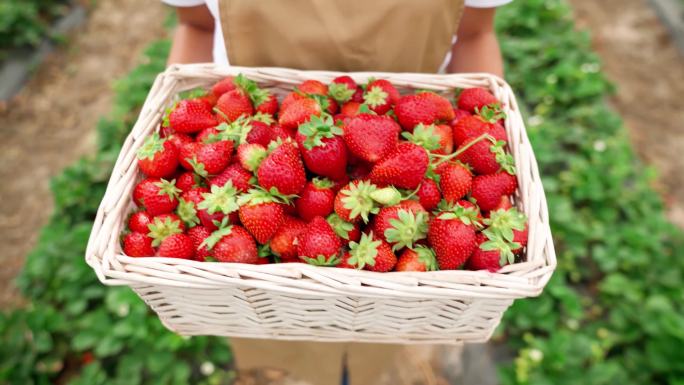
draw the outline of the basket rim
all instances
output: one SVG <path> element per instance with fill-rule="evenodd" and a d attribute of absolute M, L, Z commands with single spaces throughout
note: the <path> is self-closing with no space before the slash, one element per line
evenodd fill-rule
<path fill-rule="evenodd" d="M 556 258 L 548 218 L 545 196 L 541 182 L 538 178 L 532 186 L 537 189 L 535 197 L 541 206 L 542 217 L 538 234 L 543 238 L 545 258 L 507 265 L 497 272 L 458 270 L 449 270 L 430 272 L 395 272 L 383 273 L 361 270 L 319 267 L 301 263 L 250 265 L 235 263 L 205 262 L 159 257 L 134 258 L 123 255 L 120 250 L 107 247 L 101 255 L 96 255 L 95 247 L 97 242 L 104 242 L 113 234 L 101 234 L 102 222 L 106 216 L 103 199 L 88 244 L 85 260 L 95 271 L 101 282 L 111 285 L 142 285 L 151 283 L 149 279 L 134 271 L 150 264 L 159 268 L 182 274 L 184 269 L 207 270 L 220 269 L 222 273 L 240 280 L 240 285 L 256 287 L 255 279 L 243 279 L 251 274 L 264 274 L 270 277 L 281 277 L 288 283 L 272 290 L 285 290 L 298 286 L 296 281 L 317 274 L 320 279 L 336 281 L 335 276 L 350 281 L 342 288 L 367 287 L 368 282 L 377 281 L 381 289 L 388 290 L 394 285 L 404 291 L 398 297 L 406 296 L 415 297 L 417 293 L 430 292 L 424 288 L 440 289 L 436 295 L 468 294 L 467 287 L 478 287 L 478 291 L 469 294 L 474 297 L 519 298 L 539 295 L 556 267 Z M 447 86 L 435 86 L 434 82 L 449 81 L 485 81 L 500 87 L 511 96 L 511 114 L 506 119 L 508 132 L 508 119 L 516 119 L 521 127 L 521 145 L 529 147 L 532 164 L 530 172 L 538 176 L 538 168 L 511 88 L 502 78 L 487 73 L 443 74 L 367 72 L 306 71 L 276 67 L 230 67 L 211 64 L 171 65 L 157 77 L 132 131 L 126 141 L 132 140 L 141 118 L 156 108 L 151 104 L 152 96 L 159 96 L 159 89 L 182 80 L 197 72 L 216 78 L 241 73 L 248 77 L 258 77 L 278 81 L 285 76 L 291 76 L 294 80 L 279 81 L 287 84 L 297 84 L 301 78 L 325 77 L 330 79 L 343 74 L 359 80 L 367 79 L 371 77 L 389 79 L 400 85 L 409 85 L 415 88 L 437 89 L 454 88 Z M 236 282 L 223 282 L 212 280 L 194 287 L 209 287 L 234 286 Z M 122 177 L 112 172 L 105 197 L 116 182 L 115 177 Z M 116 171 L 124 155 L 122 150 L 114 170 Z M 178 286 L 192 286 L 192 283 L 179 281 Z M 343 294 L 343 290 L 335 289 L 330 293 Z M 161 281 L 173 286 L 173 281 Z M 117 199 L 130 199 L 128 195 Z M 425 298 L 434 298 L 427 294 Z"/>

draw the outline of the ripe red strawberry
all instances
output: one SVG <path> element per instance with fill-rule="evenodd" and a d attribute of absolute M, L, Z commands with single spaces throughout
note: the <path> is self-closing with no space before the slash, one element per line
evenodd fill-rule
<path fill-rule="evenodd" d="M 305 94 L 320 95 L 326 96 L 328 93 L 328 86 L 319 81 L 315 80 L 306 80 L 297 87 L 299 91 L 305 93 Z"/>
<path fill-rule="evenodd" d="M 507 210 L 512 207 L 512 204 L 509 197 L 507 196 L 502 196 L 498 205 L 491 210 L 492 211 L 501 210 L 499 209 Z"/>
<path fill-rule="evenodd" d="M 129 219 L 128 224 L 128 228 L 133 232 L 137 232 L 145 234 L 149 233 L 148 225 L 152 223 L 153 218 L 148 212 L 144 211 L 139 211 L 132 214 Z"/>
<path fill-rule="evenodd" d="M 240 197 L 240 201 L 239 218 L 243 225 L 254 237 L 259 244 L 267 244 L 271 238 L 282 224 L 285 218 L 285 214 L 278 198 L 262 190 L 254 189 L 248 193 Z"/>
<path fill-rule="evenodd" d="M 273 132 L 271 128 L 268 124 L 258 121 L 251 121 L 249 124 L 250 128 L 246 136 L 245 141 L 248 143 L 256 143 L 266 147 L 274 139 Z"/>
<path fill-rule="evenodd" d="M 180 189 L 182 193 L 188 191 L 191 189 L 200 186 L 200 178 L 195 174 L 191 171 L 187 171 L 180 174 L 176 179 L 176 187 Z"/>
<path fill-rule="evenodd" d="M 275 116 L 278 112 L 279 107 L 278 105 L 278 101 L 275 95 L 267 91 L 269 96 L 266 96 L 265 100 L 258 104 L 255 104 L 255 111 L 258 113 L 266 114 L 271 116 Z"/>
<path fill-rule="evenodd" d="M 374 112 L 379 115 L 383 115 L 386 113 L 396 104 L 400 97 L 399 93 L 393 85 L 388 81 L 384 79 L 376 79 L 378 80 L 373 80 L 368 83 L 364 95 L 364 103 Z"/>
<path fill-rule="evenodd" d="M 350 265 L 355 266 L 359 269 L 362 269 L 379 272 L 387 272 L 392 270 L 395 266 L 397 262 L 397 258 L 389 244 L 381 239 L 374 238 L 372 232 L 369 234 L 363 234 L 358 242 L 349 242 L 349 251 L 350 257 L 347 262 Z"/>
<path fill-rule="evenodd" d="M 336 78 L 332 80 L 332 83 L 328 87 L 328 94 L 336 101 L 341 104 L 348 102 L 356 92 L 358 88 L 358 86 L 354 80 L 350 76 L 344 75 Z"/>
<path fill-rule="evenodd" d="M 209 250 L 210 255 L 219 262 L 256 264 L 260 263 L 261 258 L 258 255 L 257 247 L 254 240 L 247 230 L 238 225 L 228 225 L 220 228 L 212 233 L 202 246 L 206 246 Z"/>
<path fill-rule="evenodd" d="M 456 108 L 453 109 L 454 115 L 454 117 L 449 123 L 450 126 L 453 127 L 462 119 L 466 117 L 471 116 L 471 113 L 467 111 Z"/>
<path fill-rule="evenodd" d="M 414 271 L 421 272 L 438 270 L 437 261 L 434 252 L 430 248 L 420 245 L 412 249 L 406 248 L 399 257 L 395 270 L 396 271 Z"/>
<path fill-rule="evenodd" d="M 505 153 L 505 141 L 493 142 L 489 139 L 470 138 L 463 142 L 457 151 L 462 152 L 455 158 L 460 161 L 469 165 L 476 174 L 484 175 L 485 174 L 492 174 L 502 169 L 512 172 L 514 172 L 514 161 L 511 155 Z"/>
<path fill-rule="evenodd" d="M 283 99 L 281 104 L 280 111 L 281 114 L 289 108 L 291 104 L 298 100 L 304 99 L 308 98 L 303 93 L 295 91 L 292 91 L 285 95 Z"/>
<path fill-rule="evenodd" d="M 215 141 L 221 135 L 221 131 L 217 127 L 209 127 L 204 129 L 198 133 L 195 137 L 195 141 L 201 143 L 207 143 Z"/>
<path fill-rule="evenodd" d="M 372 228 L 376 237 L 385 241 L 393 246 L 393 250 L 397 250 L 406 247 L 413 247 L 414 244 L 427 236 L 427 226 L 429 218 L 429 214 L 417 201 L 405 200 L 398 204 L 381 208 L 378 213 L 373 219 L 372 224 Z"/>
<path fill-rule="evenodd" d="M 310 221 L 305 230 L 298 238 L 297 249 L 297 253 L 300 259 L 310 264 L 322 266 L 334 266 L 340 262 L 339 253 L 342 245 L 339 238 L 335 233 L 333 229 L 323 217 L 315 217 Z"/>
<path fill-rule="evenodd" d="M 148 225 L 148 230 L 147 234 L 152 240 L 152 247 L 158 247 L 168 236 L 176 234 L 180 234 L 184 232 L 185 228 L 181 220 L 177 215 L 169 213 L 161 214 L 153 218 L 152 223 Z"/>
<path fill-rule="evenodd" d="M 237 150 L 237 154 L 240 165 L 245 169 L 252 172 L 256 171 L 261 163 L 268 153 L 265 147 L 260 144 L 254 143 L 243 143 L 238 146 Z"/>
<path fill-rule="evenodd" d="M 354 223 L 346 222 L 335 213 L 331 213 L 326 219 L 331 226 L 335 232 L 340 238 L 344 247 L 350 242 L 353 241 L 359 241 L 361 234 L 360 227 L 358 223 Z"/>
<path fill-rule="evenodd" d="M 440 170 L 440 183 L 439 183 L 444 199 L 448 202 L 456 202 L 467 194 L 470 190 L 472 186 L 472 182 L 473 178 L 471 172 L 462 164 L 455 162 L 445 162 Z"/>
<path fill-rule="evenodd" d="M 124 237 L 123 242 L 123 253 L 128 256 L 133 257 L 149 257 L 155 255 L 155 251 L 152 245 L 152 239 L 145 234 L 147 233 L 131 232 Z"/>
<path fill-rule="evenodd" d="M 229 76 L 219 81 L 212 86 L 212 92 L 214 96 L 218 98 L 225 93 L 234 90 L 236 87 L 234 83 L 234 76 Z"/>
<path fill-rule="evenodd" d="M 193 259 L 195 254 L 195 249 L 191 239 L 186 234 L 174 234 L 165 238 L 161 243 L 155 255 L 163 257 L 186 259 Z"/>
<path fill-rule="evenodd" d="M 453 150 L 453 139 L 451 126 L 443 125 L 424 125 L 420 122 L 412 133 L 407 131 L 402 133 L 402 137 L 411 142 L 419 145 L 432 153 L 444 155 L 450 154 Z"/>
<path fill-rule="evenodd" d="M 341 219 L 347 222 L 358 222 L 361 218 L 366 224 L 369 219 L 369 215 L 377 213 L 379 209 L 371 196 L 377 189 L 376 186 L 367 181 L 355 180 L 347 185 L 338 192 L 335 198 L 334 205 L 334 211 Z"/>
<path fill-rule="evenodd" d="M 195 252 L 195 259 L 199 261 L 204 261 L 206 257 L 211 256 L 210 252 L 206 246 L 201 244 L 213 233 L 205 227 L 200 225 L 191 228 L 187 231 L 187 235 L 189 236 L 192 241 Z"/>
<path fill-rule="evenodd" d="M 351 101 L 348 102 L 342 105 L 341 110 L 341 114 L 347 117 L 352 117 L 358 115 L 361 104 L 362 103 Z"/>
<path fill-rule="evenodd" d="M 427 211 L 431 211 L 436 208 L 439 203 L 441 199 L 441 194 L 438 186 L 436 182 L 431 179 L 425 178 L 421 183 L 416 194 L 418 198 L 420 203 Z"/>
<path fill-rule="evenodd" d="M 237 223 L 239 219 L 237 212 L 239 208 L 238 199 L 238 194 L 237 189 L 233 186 L 231 181 L 228 181 L 221 186 L 215 185 L 211 186 L 210 192 L 205 192 L 201 194 L 202 200 L 196 204 L 197 214 L 202 225 L 213 231 L 217 229 L 217 224 L 223 221 L 226 215 L 231 223 Z"/>
<path fill-rule="evenodd" d="M 274 188 L 281 194 L 286 195 L 298 194 L 303 189 L 306 182 L 306 178 L 304 166 L 301 159 L 299 151 L 295 144 L 288 142 L 284 142 L 278 146 L 262 161 L 257 170 L 257 177 L 260 186 L 269 191 Z"/>
<path fill-rule="evenodd" d="M 236 89 L 227 92 L 220 96 L 216 104 L 217 113 L 217 117 L 220 122 L 225 122 L 230 123 L 236 120 L 240 117 L 246 116 L 250 116 L 254 114 L 254 109 L 249 95 L 241 89 Z"/>
<path fill-rule="evenodd" d="M 284 141 L 289 138 L 295 139 L 294 138 L 296 133 L 296 129 L 291 129 L 287 130 L 278 124 L 274 124 L 270 127 L 272 128 L 273 140 L 275 140 L 280 139 Z"/>
<path fill-rule="evenodd" d="M 156 216 L 152 218 L 152 225 L 155 226 L 160 226 L 160 225 L 168 227 L 170 226 L 173 230 L 177 229 L 181 232 L 185 232 L 186 227 L 180 217 L 174 213 L 164 213 Z M 153 232 L 148 225 L 149 233 Z"/>
<path fill-rule="evenodd" d="M 500 172 L 495 174 L 481 175 L 474 178 L 472 184 L 472 192 L 471 196 L 475 199 L 478 205 L 482 210 L 487 211 L 494 209 L 500 203 L 502 196 L 507 196 L 513 194 L 517 187 L 517 178 L 513 175 L 511 175 L 506 172 Z"/>
<path fill-rule="evenodd" d="M 198 204 L 204 200 L 204 195 L 210 192 L 206 187 L 195 187 L 183 193 L 182 192 L 176 212 L 180 218 L 188 227 L 192 227 L 200 223 L 200 220 L 198 210 Z"/>
<path fill-rule="evenodd" d="M 468 264 L 468 268 L 475 270 L 484 269 L 491 271 L 496 271 L 503 265 L 515 263 L 515 255 L 521 253 L 524 247 L 527 243 L 527 217 L 514 208 L 506 210 L 491 211 L 489 217 L 483 221 L 488 227 L 482 231 L 478 238 L 479 246 L 475 251 L 471 257 Z"/>
<path fill-rule="evenodd" d="M 478 137 L 483 134 L 488 134 L 498 141 L 506 141 L 507 137 L 505 129 L 497 122 L 503 115 L 492 109 L 486 108 L 477 115 L 468 116 L 458 121 L 453 128 L 453 137 L 455 145 L 460 145 L 469 139 Z"/>
<path fill-rule="evenodd" d="M 222 140 L 212 143 L 202 143 L 197 149 L 192 158 L 183 158 L 180 164 L 186 163 L 190 165 L 192 171 L 201 176 L 206 177 L 219 174 L 230 164 L 233 147 L 233 142 L 226 140 Z M 181 157 L 186 155 L 185 149 L 191 145 L 186 145 L 181 152 Z"/>
<path fill-rule="evenodd" d="M 204 101 L 196 99 L 186 99 L 178 102 L 172 109 L 165 120 L 164 125 L 169 127 L 175 132 L 189 134 L 198 132 L 205 128 L 216 126 L 218 123 L 216 118 L 212 113 L 210 108 Z"/>
<path fill-rule="evenodd" d="M 203 144 L 198 142 L 188 143 L 183 145 L 179 150 L 179 157 L 178 155 L 180 165 L 187 170 L 193 171 L 193 167 L 190 161 L 198 156 L 197 155 L 200 148 L 202 148 Z"/>
<path fill-rule="evenodd" d="M 295 201 L 295 205 L 298 215 L 307 222 L 318 216 L 324 217 L 333 212 L 333 205 L 335 197 L 335 193 L 332 189 L 332 184 L 329 180 L 325 179 L 314 178 L 313 180 L 307 183 L 301 192 L 299 198 Z"/>
<path fill-rule="evenodd" d="M 411 189 L 416 189 L 423 179 L 428 168 L 429 162 L 428 152 L 422 147 L 413 143 L 407 142 L 402 142 L 384 158 L 375 164 L 369 176 L 370 180 L 377 185 L 382 186 L 392 185 L 398 188 Z"/>
<path fill-rule="evenodd" d="M 457 104 L 459 109 L 474 113 L 476 109 L 480 109 L 488 105 L 498 103 L 498 100 L 487 89 L 481 88 L 467 88 L 462 91 L 458 97 Z"/>
<path fill-rule="evenodd" d="M 138 148 L 137 155 L 139 168 L 147 177 L 167 178 L 173 175 L 178 165 L 178 157 L 179 151 L 173 143 L 165 139 L 161 139 L 156 132 L 146 139 L 142 147 Z"/>
<path fill-rule="evenodd" d="M 456 269 L 464 263 L 469 258 L 476 246 L 476 236 L 474 226 L 466 224 L 452 213 L 442 213 L 431 220 L 428 229 L 428 240 L 436 255 L 440 270 L 451 270 Z"/>
<path fill-rule="evenodd" d="M 294 260 L 299 261 L 297 254 L 297 244 L 296 239 L 303 233 L 307 226 L 305 222 L 297 218 L 286 216 L 282 224 L 271 239 L 269 243 L 271 251 L 283 261 L 290 261 Z"/>
<path fill-rule="evenodd" d="M 528 226 L 526 222 L 523 230 L 517 230 L 515 229 L 513 230 L 514 236 L 513 242 L 519 243 L 521 247 L 518 250 L 522 251 L 522 248 L 526 246 L 528 242 Z"/>
<path fill-rule="evenodd" d="M 342 129 L 336 126 L 330 116 L 325 117 L 327 118 L 314 117 L 307 123 L 300 125 L 296 136 L 296 140 L 300 149 L 304 163 L 308 170 L 318 175 L 337 180 L 345 177 L 348 157 L 347 150 L 345 143 L 341 136 L 343 133 Z"/>
<path fill-rule="evenodd" d="M 361 114 L 351 118 L 345 123 L 344 132 L 344 139 L 350 152 L 359 158 L 367 162 L 373 163 L 378 161 L 383 158 L 388 154 L 397 146 L 398 140 L 398 135 L 401 130 L 400 126 L 391 118 L 386 116 L 380 116 L 369 114 Z"/>
<path fill-rule="evenodd" d="M 212 93 L 203 93 L 205 94 L 198 95 L 196 98 L 206 104 L 208 108 L 213 109 L 218 99 L 219 98 Z"/>
<path fill-rule="evenodd" d="M 320 116 L 323 109 L 317 100 L 312 98 L 306 97 L 292 101 L 285 109 L 285 103 L 283 103 L 283 108 L 281 109 L 278 122 L 283 129 L 294 132 L 300 124 L 307 122 L 312 116 Z"/>
<path fill-rule="evenodd" d="M 497 272 L 501 267 L 501 254 L 500 250 L 483 250 L 480 246 L 488 240 L 481 232 L 477 236 L 477 246 L 468 260 L 466 267 L 469 270 L 487 270 L 491 272 Z"/>
<path fill-rule="evenodd" d="M 175 185 L 175 181 L 168 181 L 164 179 L 148 178 L 138 183 L 134 189 L 134 200 L 146 209 L 150 215 L 154 216 L 165 213 L 172 212 L 178 206 L 178 195 L 181 191 Z"/>
<path fill-rule="evenodd" d="M 239 193 L 246 192 L 252 187 L 252 181 L 253 175 L 242 167 L 239 163 L 233 163 L 226 168 L 223 172 L 208 180 L 209 186 L 215 186 L 213 185 L 221 186 L 225 185 L 229 180 Z"/>
<path fill-rule="evenodd" d="M 450 122 L 454 117 L 453 107 L 447 99 L 441 96 L 431 92 L 422 92 L 417 94 L 403 96 L 398 100 L 394 110 L 399 123 L 403 129 L 412 132 L 418 124 L 430 125 L 434 123 L 443 122 Z"/>
<path fill-rule="evenodd" d="M 168 141 L 174 144 L 178 150 L 179 151 L 186 143 L 190 143 L 194 141 L 192 137 L 186 134 L 178 133 L 172 133 L 166 136 L 167 141 Z"/>

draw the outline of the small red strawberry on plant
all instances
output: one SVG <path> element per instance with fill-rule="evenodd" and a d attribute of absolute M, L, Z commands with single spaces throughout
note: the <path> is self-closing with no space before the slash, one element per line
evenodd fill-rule
<path fill-rule="evenodd" d="M 300 197 L 295 200 L 295 205 L 298 215 L 307 222 L 318 216 L 324 217 L 333 212 L 333 206 L 335 197 L 335 193 L 332 189 L 333 183 L 326 179 L 314 178 L 308 182 L 300 193 Z"/>
<path fill-rule="evenodd" d="M 239 213 L 240 220 L 243 225 L 254 237 L 259 244 L 267 244 L 272 237 L 285 220 L 285 214 L 281 204 L 289 202 L 289 198 L 281 195 L 274 191 L 268 192 L 260 188 L 256 188 L 241 196 L 238 203 L 240 204 Z"/>
<path fill-rule="evenodd" d="M 350 152 L 359 158 L 367 162 L 372 163 L 376 162 L 383 158 L 393 150 L 397 146 L 398 140 L 398 135 L 401 130 L 400 126 L 391 118 L 386 116 L 381 116 L 364 113 L 353 117 L 346 121 L 344 128 L 344 139 Z"/>
<path fill-rule="evenodd" d="M 257 178 L 260 186 L 269 191 L 276 189 L 281 195 L 288 195 L 299 194 L 304 187 L 306 180 L 305 168 L 301 159 L 299 150 L 295 144 L 289 141 L 279 144 L 275 144 L 275 147 L 260 164 L 257 170 Z"/>
<path fill-rule="evenodd" d="M 345 143 L 341 136 L 343 132 L 341 128 L 334 124 L 332 117 L 328 115 L 323 118 L 319 117 L 312 117 L 310 121 L 299 126 L 298 132 L 295 137 L 300 149 L 304 163 L 308 170 L 316 174 L 336 180 L 343 178 L 345 176 L 348 157 L 347 150 Z"/>
<path fill-rule="evenodd" d="M 201 131 L 203 129 L 216 126 L 218 123 L 216 118 L 209 107 L 204 101 L 196 99 L 188 99 L 180 101 L 173 107 L 164 119 L 163 125 L 178 133 L 191 134 Z"/>
<path fill-rule="evenodd" d="M 146 234 L 149 232 L 148 225 L 153 222 L 153 217 L 146 211 L 142 210 L 134 213 L 130 216 L 128 223 L 128 228 L 133 232 L 137 232 Z"/>
<path fill-rule="evenodd" d="M 468 88 L 461 91 L 458 97 L 457 104 L 459 109 L 472 113 L 476 112 L 476 109 L 481 109 L 486 106 L 499 103 L 494 95 L 486 89 L 477 87 L 475 88 Z"/>
<path fill-rule="evenodd" d="M 255 241 L 246 229 L 238 225 L 229 225 L 225 219 L 220 225 L 220 227 L 201 243 L 199 247 L 206 247 L 209 251 L 210 256 L 219 262 L 255 264 L 259 263 L 261 259 L 258 255 L 258 251 Z"/>
<path fill-rule="evenodd" d="M 365 104 L 374 112 L 379 115 L 383 115 L 386 113 L 396 104 L 400 97 L 399 93 L 393 85 L 388 81 L 384 79 L 379 79 L 375 80 L 372 80 L 366 85 L 365 92 L 363 96 Z"/>
<path fill-rule="evenodd" d="M 286 216 L 283 222 L 269 242 L 270 250 L 284 262 L 299 261 L 297 254 L 297 238 L 303 233 L 307 226 L 306 222 L 294 217 Z"/>
<path fill-rule="evenodd" d="M 358 242 L 349 242 L 349 251 L 350 257 L 346 263 L 359 269 L 363 269 L 378 272 L 387 272 L 392 270 L 395 266 L 397 262 L 397 258 L 389 244 L 381 239 L 374 238 L 373 233 L 363 234 Z"/>
<path fill-rule="evenodd" d="M 339 256 L 342 243 L 328 222 L 322 217 L 315 217 L 310 221 L 305 230 L 297 239 L 297 251 L 298 255 L 301 260 L 310 264 L 321 266 L 334 266 L 338 264 L 340 260 Z"/>
<path fill-rule="evenodd" d="M 361 233 L 359 224 L 357 223 L 346 222 L 335 213 L 331 213 L 326 219 L 331 226 L 335 232 L 340 238 L 344 247 L 350 242 L 353 241 L 357 241 L 360 239 Z"/>
<path fill-rule="evenodd" d="M 385 186 L 392 185 L 398 188 L 411 189 L 416 189 L 423 179 L 428 168 L 429 162 L 428 152 L 422 147 L 410 142 L 400 142 L 396 148 L 389 153 L 381 160 L 376 163 L 371 171 L 369 177 L 372 182 L 380 186 Z"/>
<path fill-rule="evenodd" d="M 422 245 L 418 245 L 412 249 L 406 248 L 399 257 L 394 271 L 413 271 L 417 272 L 434 271 L 438 269 L 438 265 L 434 251 L 427 247 Z"/>
<path fill-rule="evenodd" d="M 149 257 L 155 255 L 155 251 L 152 245 L 152 239 L 144 233 L 136 232 L 132 232 L 125 235 L 123 241 L 123 251 L 125 255 L 132 257 Z"/>
<path fill-rule="evenodd" d="M 154 133 L 147 138 L 142 146 L 137 151 L 138 164 L 141 171 L 149 177 L 168 178 L 174 174 L 178 165 L 178 157 L 179 151 L 174 144 L 166 139 L 161 139 L 158 133 Z"/>
<path fill-rule="evenodd" d="M 149 214 L 153 216 L 174 211 L 178 204 L 178 195 L 180 191 L 175 185 L 175 180 L 168 181 L 164 179 L 148 178 L 138 183 L 134 189 L 134 199 L 138 204 L 146 209 Z"/>

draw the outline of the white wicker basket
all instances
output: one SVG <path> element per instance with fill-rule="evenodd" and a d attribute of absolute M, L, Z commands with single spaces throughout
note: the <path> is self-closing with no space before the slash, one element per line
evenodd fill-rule
<path fill-rule="evenodd" d="M 536 163 L 513 92 L 503 80 L 487 74 L 436 75 L 384 73 L 350 73 L 359 84 L 371 77 L 388 79 L 401 90 L 426 89 L 443 92 L 456 88 L 487 87 L 502 103 L 507 115 L 506 124 L 510 149 L 516 161 L 519 186 L 514 202 L 529 218 L 529 239 L 524 262 L 506 266 L 496 273 L 457 270 L 417 273 L 405 272 L 383 273 L 311 266 L 301 263 L 258 265 L 201 262 L 166 258 L 133 258 L 123 255 L 119 241 L 126 217 L 133 207 L 131 192 L 139 177 L 135 154 L 145 138 L 158 127 L 163 113 L 179 92 L 211 84 L 224 76 L 242 73 L 280 96 L 305 79 L 316 79 L 327 83 L 340 74 L 334 72 L 304 71 L 276 68 L 219 67 L 211 65 L 173 66 L 157 77 L 133 129 L 123 146 L 98 212 L 87 248 L 86 259 L 103 283 L 110 285 L 130 285 L 159 316 L 166 327 L 183 335 L 210 335 L 295 340 L 454 344 L 487 340 L 514 299 L 539 295 L 553 272 L 556 262 L 549 225 L 546 201 Z"/>

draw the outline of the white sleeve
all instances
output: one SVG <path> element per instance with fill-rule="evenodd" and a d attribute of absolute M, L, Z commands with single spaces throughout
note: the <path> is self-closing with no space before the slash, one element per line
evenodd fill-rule
<path fill-rule="evenodd" d="M 205 0 L 160 0 L 164 3 L 170 6 L 177 7 L 190 7 L 197 6 L 205 4 Z"/>
<path fill-rule="evenodd" d="M 473 8 L 492 8 L 501 6 L 509 3 L 513 0 L 465 0 L 465 6 Z"/>

